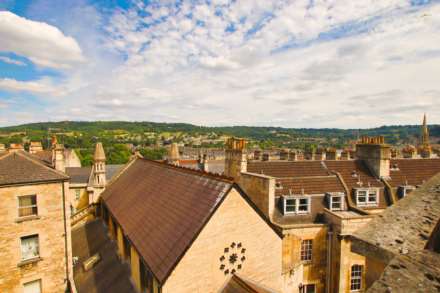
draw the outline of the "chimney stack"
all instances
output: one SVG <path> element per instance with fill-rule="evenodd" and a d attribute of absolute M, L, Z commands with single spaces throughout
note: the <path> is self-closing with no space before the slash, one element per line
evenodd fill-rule
<path fill-rule="evenodd" d="M 280 160 L 287 160 L 289 155 L 289 150 L 283 149 L 281 150 L 280 151 Z"/>
<path fill-rule="evenodd" d="M 261 160 L 261 150 L 255 150 L 254 153 L 254 157 L 253 159 L 258 161 Z"/>
<path fill-rule="evenodd" d="M 178 166 L 179 164 L 180 157 L 178 144 L 176 143 L 172 143 L 170 147 L 168 158 L 167 160 L 169 164 L 172 164 Z"/>
<path fill-rule="evenodd" d="M 241 138 L 236 138 L 232 137 L 227 140 L 226 144 L 225 155 L 225 175 L 234 178 L 238 183 L 241 176 L 241 172 L 247 172 L 247 161 L 246 144 L 246 140 Z"/>
<path fill-rule="evenodd" d="M 11 143 L 9 147 L 9 151 L 13 152 L 18 151 L 24 151 L 24 149 L 23 144 L 17 143 Z"/>
<path fill-rule="evenodd" d="M 3 152 L 7 151 L 6 150 L 5 145 L 4 144 L 0 144 L 0 153 Z"/>
<path fill-rule="evenodd" d="M 55 168 L 55 169 L 60 171 L 65 172 L 65 160 L 64 149 L 64 145 L 60 144 L 55 144 L 53 147 L 53 164 Z"/>
<path fill-rule="evenodd" d="M 36 142 L 30 142 L 29 149 L 29 153 L 34 154 L 38 152 L 43 151 L 42 143 L 38 141 Z"/>
<path fill-rule="evenodd" d="M 328 148 L 326 151 L 326 160 L 337 160 L 337 150 L 334 148 Z"/>
<path fill-rule="evenodd" d="M 369 137 L 365 136 L 361 138 L 361 140 L 356 146 L 356 157 L 360 160 L 364 161 L 371 171 L 379 178 L 390 178 L 390 164 L 391 154 L 389 145 L 385 144 L 383 136 L 373 137 Z"/>
<path fill-rule="evenodd" d="M 297 152 L 294 150 L 290 150 L 288 154 L 288 160 L 291 161 L 296 161 L 298 159 L 297 156 Z"/>

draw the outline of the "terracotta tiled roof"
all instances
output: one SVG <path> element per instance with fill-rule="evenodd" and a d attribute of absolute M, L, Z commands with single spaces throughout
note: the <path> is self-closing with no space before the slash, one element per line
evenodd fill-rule
<path fill-rule="evenodd" d="M 102 196 L 105 205 L 118 223 L 160 283 L 164 282 L 184 253 L 232 187 L 232 181 L 223 177 L 173 166 L 163 163 L 138 158 L 121 173 L 117 179 L 107 187 Z"/>
<path fill-rule="evenodd" d="M 257 162 L 248 162 L 247 171 L 253 173 L 262 174 L 275 177 L 294 177 L 317 176 L 323 176 L 328 175 L 328 172 L 320 161 L 281 161 Z"/>
<path fill-rule="evenodd" d="M 328 169 L 334 172 L 338 172 L 341 176 L 347 187 L 352 192 L 350 195 L 354 203 L 356 199 L 355 198 L 354 189 L 361 187 L 375 187 L 380 188 L 378 207 L 363 207 L 363 209 L 369 210 L 367 209 L 385 208 L 389 205 L 385 197 L 384 189 L 384 185 L 382 181 L 374 176 L 370 171 L 363 161 L 359 160 L 342 160 L 340 161 L 324 161 Z"/>
<path fill-rule="evenodd" d="M 387 181 L 394 187 L 397 187 L 401 185 L 406 185 L 406 184 L 415 186 L 420 185 L 427 181 L 432 177 L 438 173 L 440 173 L 440 159 L 397 159 L 395 160 L 391 160 L 391 165 L 392 169 L 390 173 L 391 180 Z"/>
<path fill-rule="evenodd" d="M 0 157 L 0 185 L 18 184 L 25 183 L 57 181 L 67 180 L 69 177 L 58 171 L 50 168 L 43 164 L 43 163 L 27 153 L 23 151 L 17 151 L 15 152 L 8 153 Z"/>
<path fill-rule="evenodd" d="M 277 184 L 280 184 L 280 187 L 276 189 L 276 196 L 287 195 L 291 192 L 293 194 L 300 194 L 304 191 L 304 194 L 324 194 L 328 192 L 345 192 L 344 188 L 342 184 L 339 179 L 335 176 L 324 176 L 320 177 L 310 177 L 284 178 L 276 180 Z"/>
<path fill-rule="evenodd" d="M 221 293 L 276 293 L 276 291 L 266 288 L 252 281 L 236 275 L 233 275 L 225 286 L 220 292 Z"/>

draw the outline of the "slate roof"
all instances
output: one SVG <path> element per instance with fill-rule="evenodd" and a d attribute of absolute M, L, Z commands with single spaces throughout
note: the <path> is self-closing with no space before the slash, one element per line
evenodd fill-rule
<path fill-rule="evenodd" d="M 250 280 L 244 278 L 235 274 L 230 278 L 228 282 L 225 286 L 220 292 L 221 293 L 277 293 L 276 291 L 266 288 Z"/>
<path fill-rule="evenodd" d="M 188 248 L 229 191 L 233 185 L 232 181 L 223 177 L 173 166 L 163 163 L 137 158 L 106 189 L 101 195 L 105 205 L 131 242 L 137 250 L 159 282 L 163 284 L 183 254 Z"/>
<path fill-rule="evenodd" d="M 430 251 L 425 249 L 429 240 L 438 235 L 432 235 L 440 232 L 436 229 L 440 219 L 440 175 L 437 175 L 417 190 L 388 208 L 380 215 L 374 219 L 364 228 L 354 233 L 352 241 L 352 251 L 363 254 L 371 254 L 385 262 L 389 263 L 381 277 L 371 288 L 368 292 L 434 292 L 432 288 L 440 289 L 440 255 L 434 248 Z"/>
<path fill-rule="evenodd" d="M 0 185 L 4 185 L 28 183 L 60 181 L 66 180 L 70 178 L 63 173 L 51 168 L 47 166 L 37 159 L 23 151 L 16 151 L 14 152 L 6 153 L 0 157 Z"/>
<path fill-rule="evenodd" d="M 69 176 L 71 178 L 70 182 L 76 184 L 87 184 L 89 180 L 92 169 L 93 168 L 89 166 L 87 167 L 68 167 L 66 168 L 66 172 Z M 106 165 L 106 177 L 107 181 L 111 180 L 122 168 L 125 165 L 121 164 L 113 164 L 109 165 Z"/>
<path fill-rule="evenodd" d="M 285 195 L 294 194 L 300 194 L 304 191 L 304 194 L 324 194 L 328 192 L 345 192 L 344 187 L 339 179 L 334 175 L 329 176 L 309 177 L 304 177 L 282 178 L 276 180 L 280 187 L 276 189 L 275 194 L 277 196 Z"/>
<path fill-rule="evenodd" d="M 438 173 L 440 173 L 440 159 L 396 159 L 391 161 L 391 166 L 394 167 L 390 172 L 391 179 L 388 181 L 392 187 L 396 187 L 408 184 L 409 185 L 417 186 L 422 184 Z"/>
<path fill-rule="evenodd" d="M 91 167 L 67 167 L 66 169 L 66 173 L 68 174 L 71 179 L 70 178 L 70 183 L 79 184 L 87 184 L 91 171 Z"/>

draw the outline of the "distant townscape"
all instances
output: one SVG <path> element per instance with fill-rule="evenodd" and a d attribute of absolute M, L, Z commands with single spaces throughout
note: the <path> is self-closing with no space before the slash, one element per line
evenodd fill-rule
<path fill-rule="evenodd" d="M 1 243 L 0 292 L 146 292 L 150 293 L 201 292 L 302 293 L 347 292 L 437 292 L 440 287 L 440 177 L 440 159 L 425 116 L 411 143 L 388 144 L 385 136 L 357 135 L 346 140 L 341 147 L 326 145 L 331 139 L 324 137 L 322 143 L 301 149 L 272 144 L 265 149 L 254 133 L 247 139 L 209 131 L 185 132 L 151 130 L 151 146 L 143 143 L 144 131 L 137 145 L 130 131 L 103 130 L 106 136 L 90 136 L 84 130 L 70 129 L 75 123 L 67 123 L 66 128 L 22 127 L 2 131 L 6 144 L 0 144 Z M 116 161 L 114 151 L 119 145 L 125 146 L 126 160 Z M 92 146 L 93 150 L 85 164 L 82 148 Z M 159 149 L 154 158 L 148 158 L 152 150 Z M 94 128 L 101 123 L 90 123 Z"/>

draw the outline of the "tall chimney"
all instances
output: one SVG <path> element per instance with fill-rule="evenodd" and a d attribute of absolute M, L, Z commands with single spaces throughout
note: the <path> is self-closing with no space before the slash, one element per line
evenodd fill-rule
<path fill-rule="evenodd" d="M 254 153 L 254 158 L 252 159 L 257 160 L 261 160 L 261 150 L 255 150 Z"/>
<path fill-rule="evenodd" d="M 384 143 L 384 136 L 372 137 L 367 137 L 365 136 L 360 139 L 362 140 L 356 145 L 356 155 L 357 159 L 364 161 L 371 171 L 379 178 L 390 178 L 390 161 L 391 157 L 390 146 Z"/>
<path fill-rule="evenodd" d="M 236 138 L 232 137 L 227 140 L 226 144 L 225 155 L 225 175 L 234 178 L 238 182 L 241 176 L 241 172 L 246 172 L 247 168 L 246 140 L 241 138 Z"/>
<path fill-rule="evenodd" d="M 60 171 L 65 172 L 65 160 L 64 149 L 64 145 L 60 144 L 56 144 L 54 145 L 53 154 L 53 162 L 55 169 Z"/>
<path fill-rule="evenodd" d="M 170 147 L 168 158 L 167 160 L 169 164 L 172 164 L 178 166 L 179 164 L 180 157 L 178 145 L 177 143 L 172 143 Z"/>

